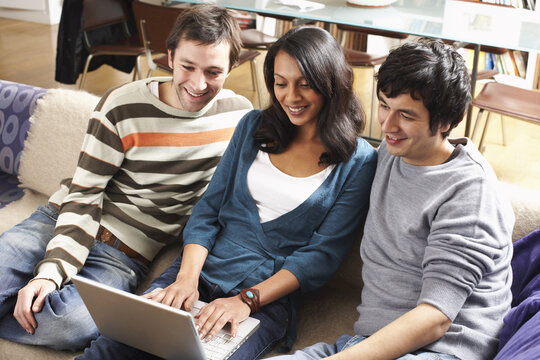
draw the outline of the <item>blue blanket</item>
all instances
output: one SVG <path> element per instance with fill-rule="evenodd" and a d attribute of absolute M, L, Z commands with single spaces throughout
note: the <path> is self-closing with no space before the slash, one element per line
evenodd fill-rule
<path fill-rule="evenodd" d="M 512 262 L 513 277 L 512 292 L 513 297 L 512 308 L 504 320 L 504 326 L 500 334 L 499 352 L 494 360 L 510 359 L 514 360 L 521 359 L 540 359 L 540 315 L 538 311 L 540 307 L 540 228 L 514 243 L 514 254 Z"/>

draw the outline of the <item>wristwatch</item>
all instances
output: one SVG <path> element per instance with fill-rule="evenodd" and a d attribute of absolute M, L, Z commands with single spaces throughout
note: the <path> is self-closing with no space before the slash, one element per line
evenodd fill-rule
<path fill-rule="evenodd" d="M 251 314 L 257 313 L 259 311 L 260 307 L 260 303 L 259 290 L 258 290 L 254 288 L 249 288 L 245 289 L 241 289 L 240 294 L 241 300 L 249 306 L 251 310 Z"/>

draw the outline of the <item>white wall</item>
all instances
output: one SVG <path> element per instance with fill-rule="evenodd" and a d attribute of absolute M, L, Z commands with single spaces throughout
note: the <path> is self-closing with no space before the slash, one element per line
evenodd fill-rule
<path fill-rule="evenodd" d="M 10 18 L 14 19 L 34 22 L 46 24 L 58 24 L 60 19 L 62 4 L 62 0 L 0 0 L 0 17 Z"/>

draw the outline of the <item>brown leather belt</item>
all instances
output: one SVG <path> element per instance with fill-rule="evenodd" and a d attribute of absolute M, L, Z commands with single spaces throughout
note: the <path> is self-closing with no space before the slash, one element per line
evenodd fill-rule
<path fill-rule="evenodd" d="M 128 257 L 139 261 L 146 265 L 150 265 L 150 261 L 143 256 L 134 250 L 129 247 L 119 239 L 107 229 L 101 225 L 100 226 L 97 234 L 96 239 L 112 247 L 117 249 L 122 252 Z"/>

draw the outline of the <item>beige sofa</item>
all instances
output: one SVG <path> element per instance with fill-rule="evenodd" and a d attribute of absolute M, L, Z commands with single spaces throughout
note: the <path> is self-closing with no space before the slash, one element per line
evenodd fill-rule
<path fill-rule="evenodd" d="M 56 190 L 61 179 L 72 175 L 85 131 L 88 117 L 98 98 L 87 93 L 78 91 L 54 89 L 49 91 L 40 101 L 32 116 L 32 124 L 23 151 L 18 177 L 25 188 L 25 196 L 0 210 L 0 234 L 28 216 L 37 206 L 46 202 L 50 194 Z M 295 349 L 304 347 L 320 341 L 333 342 L 339 335 L 352 332 L 353 324 L 357 317 L 356 306 L 360 301 L 360 291 L 362 284 L 360 273 L 359 246 L 359 236 L 345 261 L 338 272 L 325 287 L 304 297 L 299 314 L 298 333 Z M 504 190 L 511 199 L 517 218 L 513 236 L 514 241 L 540 226 L 540 192 L 522 189 L 515 186 L 502 184 Z M 0 338 L 0 359 L 21 360 L 72 359 L 77 353 L 55 351 L 47 348 L 16 344 Z M 145 288 L 149 281 L 163 270 L 178 253 L 179 245 L 165 249 L 155 261 L 149 278 L 140 288 Z"/>

